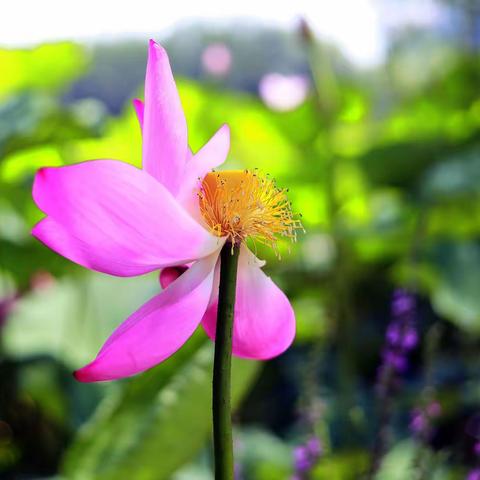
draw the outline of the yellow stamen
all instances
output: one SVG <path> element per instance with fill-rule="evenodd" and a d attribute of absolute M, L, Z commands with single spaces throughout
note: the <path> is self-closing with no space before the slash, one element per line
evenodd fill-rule
<path fill-rule="evenodd" d="M 227 236 L 231 244 L 244 242 L 249 237 L 271 247 L 278 253 L 277 244 L 277 235 L 296 241 L 296 231 L 303 228 L 300 221 L 291 211 L 291 205 L 286 197 L 287 189 L 278 189 L 273 179 L 256 171 L 251 171 L 231 170 L 233 171 L 213 172 L 207 174 L 202 183 L 202 187 L 198 194 L 201 212 L 206 223 L 212 233 L 220 237 Z"/>

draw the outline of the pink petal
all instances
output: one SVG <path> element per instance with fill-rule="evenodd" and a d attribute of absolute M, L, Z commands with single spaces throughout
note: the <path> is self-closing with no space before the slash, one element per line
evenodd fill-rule
<path fill-rule="evenodd" d="M 180 183 L 188 153 L 186 121 L 166 51 L 151 39 L 149 49 L 145 85 L 145 100 L 143 126 L 143 168 L 163 184 L 174 195 L 177 191 Z"/>
<path fill-rule="evenodd" d="M 183 275 L 166 289 L 153 298 L 132 315 L 116 329 L 101 349 L 95 360 L 75 373 L 77 380 L 87 382 L 118 379 L 139 373 L 163 361 L 180 348 L 193 333 L 199 324 L 207 306 L 211 294 L 215 264 L 218 257 L 218 251 L 208 257 L 198 261 Z"/>
<path fill-rule="evenodd" d="M 143 102 L 139 99 L 133 99 L 132 102 L 134 108 L 140 125 L 140 128 L 143 129 L 144 111 L 144 106 Z"/>
<path fill-rule="evenodd" d="M 193 155 L 186 165 L 181 186 L 177 198 L 190 212 L 198 205 L 197 194 L 201 185 L 201 181 L 208 172 L 224 163 L 227 157 L 230 146 L 230 130 L 228 125 L 224 124 L 197 153 Z"/>
<path fill-rule="evenodd" d="M 167 267 L 161 270 L 159 277 L 159 281 L 162 289 L 165 289 L 186 271 L 187 271 L 189 267 L 185 265 L 180 266 L 172 267 Z"/>
<path fill-rule="evenodd" d="M 138 99 L 133 99 L 132 102 L 141 129 L 143 129 L 144 115 L 144 104 L 142 100 Z M 193 153 L 191 151 L 189 147 L 187 150 L 187 156 L 186 158 L 187 162 L 193 157 Z"/>
<path fill-rule="evenodd" d="M 295 316 L 291 305 L 287 297 L 261 269 L 261 263 L 246 247 L 242 247 L 240 255 L 238 269 L 233 338 L 233 353 L 240 357 L 255 359 L 268 359 L 280 355 L 291 345 L 295 336 Z M 210 338 L 215 339 L 218 292 L 218 276 L 215 282 L 211 301 L 202 321 L 203 326 Z"/>
<path fill-rule="evenodd" d="M 39 208 L 49 216 L 34 227 L 32 234 L 52 249 L 75 262 L 92 269 L 118 276 L 133 276 L 168 266 L 184 264 L 208 255 L 219 248 L 219 239 L 208 232 L 189 215 L 163 186 L 147 173 L 128 164 L 112 160 L 97 160 L 64 167 L 40 169 L 35 178 L 33 190 L 33 197 Z"/>

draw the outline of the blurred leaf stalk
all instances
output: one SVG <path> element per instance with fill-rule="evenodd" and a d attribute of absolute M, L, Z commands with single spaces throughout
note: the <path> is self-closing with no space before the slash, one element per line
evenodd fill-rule
<path fill-rule="evenodd" d="M 350 308 L 351 303 L 349 253 L 348 244 L 343 234 L 339 212 L 340 207 L 337 200 L 336 181 L 338 175 L 336 154 L 331 143 L 332 129 L 337 121 L 340 108 L 339 88 L 329 52 L 327 48 L 317 41 L 315 36 L 307 21 L 301 18 L 299 28 L 299 33 L 308 58 L 314 89 L 318 131 L 323 141 L 322 149 L 326 158 L 323 184 L 318 185 L 325 193 L 327 231 L 331 239 L 334 258 L 330 267 L 331 271 L 328 314 L 336 326 L 335 337 L 331 339 L 339 348 L 337 371 L 339 380 L 341 405 L 340 409 L 345 413 L 346 429 L 356 428 L 347 418 L 355 403 L 354 392 L 354 363 L 351 357 L 353 351 L 352 344 L 354 313 Z M 324 357 L 323 353 L 324 342 L 316 342 L 311 348 L 303 389 L 304 395 L 299 407 L 306 421 L 306 428 L 314 438 L 321 438 L 322 453 L 328 455 L 330 442 L 328 428 L 323 418 L 324 408 L 320 399 L 320 392 L 318 384 L 318 368 Z M 307 480 L 314 465 L 310 465 L 309 471 L 299 471 L 299 478 Z"/>

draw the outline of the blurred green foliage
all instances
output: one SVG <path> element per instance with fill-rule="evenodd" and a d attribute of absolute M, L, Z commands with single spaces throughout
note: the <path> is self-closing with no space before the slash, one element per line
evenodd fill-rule
<path fill-rule="evenodd" d="M 55 44 L 45 44 L 30 50 L 0 50 L 0 62 L 2 66 L 2 74 L 0 82 L 0 97 L 4 97 L 30 89 L 37 89 L 41 91 L 54 91 L 68 84 L 68 82 L 76 78 L 84 71 L 86 64 L 86 56 L 82 47 L 72 43 L 64 43 Z"/>
<path fill-rule="evenodd" d="M 208 438 L 211 426 L 211 378 L 213 363 L 213 349 L 211 345 L 194 338 L 171 359 L 130 382 L 125 388 L 106 398 L 98 408 L 96 414 L 82 429 L 66 456 L 64 472 L 67 478 L 77 479 L 95 478 L 116 479 L 121 475 L 128 478 L 157 479 L 167 479 L 186 462 L 192 459 Z M 231 402 L 236 406 L 254 377 L 258 363 L 235 359 L 232 372 L 234 379 Z M 197 343 L 196 348 L 192 348 L 192 343 Z"/>
<path fill-rule="evenodd" d="M 288 186 L 294 210 L 302 213 L 307 232 L 291 250 L 283 244 L 281 262 L 269 251 L 259 247 L 258 255 L 268 260 L 266 271 L 284 288 L 294 304 L 298 325 L 297 343 L 284 357 L 266 365 L 258 382 L 259 364 L 237 361 L 234 371 L 234 398 L 239 411 L 237 456 L 247 479 L 264 480 L 288 478 L 292 473 L 292 445 L 305 434 L 297 410 L 312 390 L 320 392 L 324 409 L 320 428 L 325 445 L 330 445 L 311 478 L 352 479 L 368 468 L 368 450 L 374 430 L 371 418 L 374 400 L 373 383 L 386 323 L 388 296 L 394 285 L 413 285 L 422 299 L 422 336 L 433 324 L 442 323 L 448 334 L 436 355 L 435 390 L 449 410 L 444 420 L 447 432 L 438 449 L 452 455 L 427 450 L 433 479 L 462 478 L 464 458 L 456 452 L 460 423 L 479 404 L 478 351 L 480 328 L 480 67 L 477 56 L 450 49 L 440 69 L 433 67 L 421 82 L 415 82 L 416 72 L 405 68 L 401 50 L 390 58 L 386 71 L 371 72 L 369 77 L 336 70 L 335 110 L 326 112 L 320 99 L 334 92 L 312 90 L 306 101 L 294 110 L 281 113 L 268 109 L 255 94 L 226 89 L 219 84 L 183 79 L 177 81 L 188 121 L 190 146 L 196 152 L 223 122 L 231 125 L 233 146 L 224 168 L 258 168 L 273 175 L 280 186 Z M 63 42 L 25 51 L 0 49 L 0 297 L 19 291 L 21 296 L 1 332 L 2 382 L 0 437 L 0 470 L 7 475 L 54 475 L 60 471 L 65 478 L 200 479 L 209 469 L 206 448 L 210 422 L 211 345 L 200 331 L 169 361 L 134 379 L 107 385 L 78 385 L 68 373 L 91 358 L 111 329 L 159 289 L 155 274 L 133 279 L 116 279 L 85 271 L 52 253 L 29 236 L 30 229 L 41 216 L 31 200 L 31 183 L 37 167 L 63 165 L 96 158 L 114 158 L 141 166 L 141 134 L 132 108 L 128 103 L 119 115 L 108 114 L 101 96 L 65 103 L 62 98 L 72 82 L 85 75 L 92 58 L 80 46 Z M 426 359 L 419 353 L 401 405 L 397 438 L 407 437 L 405 414 L 419 402 L 426 383 Z M 413 440 L 404 440 L 391 449 L 377 478 L 395 480 L 410 467 L 417 448 Z M 391 85 L 376 90 L 372 85 L 391 80 Z"/>

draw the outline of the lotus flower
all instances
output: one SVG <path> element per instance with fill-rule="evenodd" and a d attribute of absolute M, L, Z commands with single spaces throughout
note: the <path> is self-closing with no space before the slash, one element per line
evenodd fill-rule
<path fill-rule="evenodd" d="M 116 160 L 95 160 L 68 166 L 40 169 L 36 175 L 33 188 L 33 199 L 46 216 L 33 229 L 32 234 L 47 246 L 68 259 L 89 269 L 117 276 L 135 276 L 161 269 L 160 281 L 165 288 L 135 312 L 115 330 L 92 362 L 75 372 L 76 379 L 85 382 L 117 379 L 141 372 L 163 361 L 179 349 L 201 324 L 210 338 L 214 339 L 218 295 L 220 251 L 226 242 L 241 244 L 238 271 L 232 352 L 237 356 L 254 359 L 266 359 L 279 355 L 288 348 L 294 338 L 295 328 L 294 312 L 286 296 L 261 269 L 262 263 L 246 247 L 245 240 L 252 236 L 275 247 L 275 234 L 294 237 L 298 222 L 291 213 L 285 192 L 277 188 L 272 180 L 254 171 L 211 172 L 226 160 L 229 147 L 229 128 L 225 125 L 194 155 L 187 144 L 187 125 L 166 52 L 156 42 L 150 41 L 145 86 L 145 102 L 133 100 L 143 135 L 143 170 Z"/>

